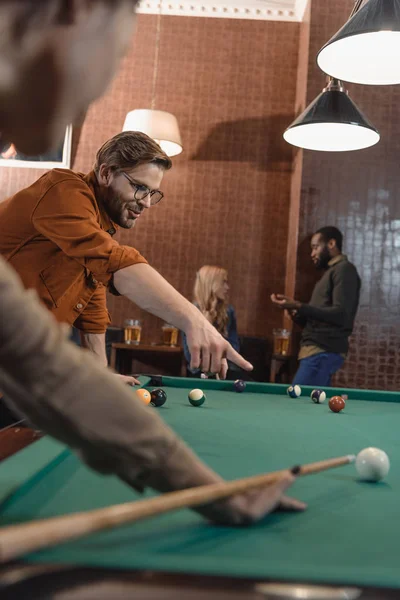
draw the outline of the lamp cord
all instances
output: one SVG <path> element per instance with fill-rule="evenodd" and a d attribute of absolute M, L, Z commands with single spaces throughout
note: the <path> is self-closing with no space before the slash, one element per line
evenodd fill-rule
<path fill-rule="evenodd" d="M 349 17 L 350 20 L 354 15 L 360 8 L 363 2 L 363 0 L 356 0 L 351 13 Z M 341 81 L 337 79 L 330 76 L 328 76 L 327 81 L 329 87 L 329 83 L 333 83 L 334 85 L 341 86 Z"/>
<path fill-rule="evenodd" d="M 361 5 L 363 2 L 363 0 L 356 0 L 355 4 L 351 13 L 349 19 L 353 17 L 356 12 L 360 9 Z"/>
<path fill-rule="evenodd" d="M 162 3 L 162 0 L 160 0 L 159 5 L 159 11 L 157 16 L 156 35 L 155 55 L 154 60 L 154 67 L 153 76 L 152 89 L 151 110 L 154 110 L 155 106 L 156 92 L 156 86 L 158 77 L 159 59 L 160 40 L 161 30 Z"/>

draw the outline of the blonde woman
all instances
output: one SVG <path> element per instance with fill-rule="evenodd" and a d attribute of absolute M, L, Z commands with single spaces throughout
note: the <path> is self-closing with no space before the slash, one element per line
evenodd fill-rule
<path fill-rule="evenodd" d="M 207 319 L 232 346 L 237 351 L 239 351 L 239 340 L 237 330 L 236 317 L 234 309 L 232 305 L 228 304 L 229 287 L 227 271 L 221 267 L 205 265 L 197 272 L 195 281 L 193 294 L 194 298 L 194 304 Z M 185 336 L 183 334 L 183 341 L 185 357 L 189 366 L 191 359 Z M 200 376 L 201 370 L 192 370 L 188 367 L 189 374 L 193 376 Z M 234 365 L 229 362 L 229 371 L 234 371 Z M 230 374 L 237 376 L 238 371 Z"/>

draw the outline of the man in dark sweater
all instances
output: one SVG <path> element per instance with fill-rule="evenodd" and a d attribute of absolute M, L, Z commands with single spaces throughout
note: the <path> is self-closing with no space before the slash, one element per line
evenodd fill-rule
<path fill-rule="evenodd" d="M 288 311 L 294 322 L 303 328 L 299 358 L 300 364 L 293 382 L 297 384 L 323 387 L 330 386 L 332 376 L 342 365 L 348 351 L 348 339 L 352 332 L 359 301 L 361 281 L 356 268 L 342 252 L 343 235 L 336 227 L 323 227 L 314 234 L 311 241 L 311 257 L 317 269 L 323 269 L 324 273 L 314 288 L 309 304 L 304 304 L 280 294 L 272 294 L 271 299 L 274 304 Z"/>

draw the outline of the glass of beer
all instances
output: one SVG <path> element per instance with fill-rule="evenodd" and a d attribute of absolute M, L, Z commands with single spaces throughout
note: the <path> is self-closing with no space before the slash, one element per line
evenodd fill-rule
<path fill-rule="evenodd" d="M 285 356 L 289 354 L 289 350 L 291 333 L 288 329 L 273 329 L 274 343 L 274 355 Z"/>
<path fill-rule="evenodd" d="M 126 344 L 132 344 L 139 345 L 141 338 L 141 332 L 142 328 L 139 320 L 127 319 L 124 323 L 124 340 Z"/>
<path fill-rule="evenodd" d="M 178 338 L 178 334 L 179 332 L 177 328 L 170 324 L 165 323 L 162 328 L 163 336 L 163 344 L 169 346 L 177 346 Z"/>

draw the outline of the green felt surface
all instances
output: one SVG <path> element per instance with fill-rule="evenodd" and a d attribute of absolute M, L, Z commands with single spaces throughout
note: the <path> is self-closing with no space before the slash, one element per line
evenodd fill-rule
<path fill-rule="evenodd" d="M 241 577 L 276 578 L 400 587 L 398 548 L 400 525 L 398 514 L 400 491 L 400 450 L 398 430 L 400 407 L 397 394 L 371 393 L 363 401 L 353 389 L 346 391 L 350 398 L 343 413 L 330 413 L 327 404 L 316 405 L 306 396 L 296 399 L 287 398 L 282 387 L 251 384 L 242 395 L 228 390 L 233 384 L 226 382 L 167 379 L 168 404 L 156 410 L 191 446 L 211 466 L 229 480 L 236 478 L 358 451 L 367 446 L 376 446 L 386 450 L 393 464 L 386 482 L 371 484 L 358 482 L 354 465 L 299 479 L 290 492 L 310 504 L 304 514 L 273 514 L 254 527 L 242 529 L 225 528 L 207 524 L 191 510 L 183 510 L 109 532 L 95 535 L 28 557 L 33 560 L 125 568 L 139 568 Z M 116 479 L 98 476 L 82 465 L 75 456 L 67 452 L 56 452 L 52 441 L 45 439 L 0 465 L 0 484 L 7 479 L 19 460 L 29 462 L 29 454 L 40 447 L 42 456 L 49 450 L 49 463 L 0 505 L 1 524 L 91 509 L 130 500 L 138 496 L 128 487 Z M 190 388 L 201 386 L 206 391 L 207 401 L 201 408 L 192 407 L 186 399 Z"/>
<path fill-rule="evenodd" d="M 55 440 L 47 438 L 27 447 L 0 464 L 0 515 L 1 511 L 2 503 L 17 489 L 21 486 L 37 476 L 40 477 L 44 475 L 49 464 L 53 465 L 53 460 L 57 458 L 60 454 L 64 454 L 69 451 L 61 444 Z"/>

